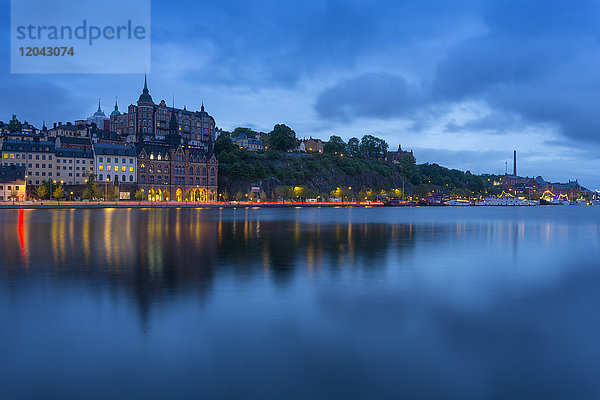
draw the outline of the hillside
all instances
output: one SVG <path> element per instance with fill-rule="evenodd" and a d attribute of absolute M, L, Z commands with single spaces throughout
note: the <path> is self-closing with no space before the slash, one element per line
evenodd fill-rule
<path fill-rule="evenodd" d="M 347 157 L 331 154 L 304 154 L 272 151 L 260 152 L 252 152 L 240 149 L 219 153 L 219 184 L 221 193 L 229 199 L 243 199 L 253 186 L 260 186 L 263 199 L 282 197 L 327 197 L 331 196 L 360 198 L 365 197 L 373 197 L 382 192 L 399 196 L 403 183 L 407 194 L 426 195 L 433 192 L 464 194 L 480 193 L 486 190 L 485 178 L 460 171 L 447 169 L 436 164 L 417 164 L 412 156 L 406 156 L 398 165 L 381 160 L 358 157 Z"/>

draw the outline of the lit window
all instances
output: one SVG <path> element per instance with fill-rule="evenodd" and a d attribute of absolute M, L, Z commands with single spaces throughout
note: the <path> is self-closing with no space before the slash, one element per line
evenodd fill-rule
<path fill-rule="evenodd" d="M 99 171 L 103 171 L 103 167 L 101 164 L 99 167 Z"/>
<path fill-rule="evenodd" d="M 107 166 L 107 170 L 110 171 L 111 171 L 111 166 Z"/>
<path fill-rule="evenodd" d="M 133 167 L 129 167 L 129 172 L 133 172 Z"/>
<path fill-rule="evenodd" d="M 121 167 L 122 172 L 125 172 L 126 171 L 126 167 L 124 166 Z"/>

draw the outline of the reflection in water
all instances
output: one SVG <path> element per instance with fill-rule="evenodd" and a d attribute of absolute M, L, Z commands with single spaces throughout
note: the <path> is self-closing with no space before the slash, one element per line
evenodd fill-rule
<path fill-rule="evenodd" d="M 588 372 L 600 367 L 595 360 L 582 361 L 589 338 L 600 332 L 598 318 L 585 313 L 586 305 L 598 303 L 597 291 L 591 289 L 600 279 L 594 267 L 599 246 L 598 214 L 592 207 L 576 211 L 519 210 L 343 209 L 212 209 L 3 210 L 0 214 L 0 322 L 15 329 L 0 331 L 0 353 L 8 354 L 0 364 L 0 399 L 3 384 L 15 398 L 36 398 L 41 393 L 23 391 L 19 366 L 32 364 L 56 372 L 55 397 L 90 397 L 85 384 L 78 389 L 70 384 L 81 379 L 78 368 L 98 378 L 97 397 L 117 397 L 110 384 L 115 368 L 137 389 L 130 397 L 168 397 L 167 387 L 182 387 L 181 397 L 220 397 L 247 397 L 227 383 L 230 376 L 236 377 L 238 386 L 259 396 L 311 398 L 323 393 L 339 398 L 412 397 L 506 398 L 525 391 L 530 398 L 569 394 L 573 387 L 559 378 L 567 364 L 584 382 L 578 398 L 593 398 L 599 389 Z M 63 351 L 60 369 L 37 358 L 56 359 L 47 352 L 55 347 Z M 81 357 L 102 360 L 82 368 Z M 43 388 L 44 371 L 31 377 Z M 166 369 L 189 379 L 182 381 L 162 371 Z M 541 382 L 554 382 L 551 390 L 542 390 Z M 303 390 L 292 391 L 301 376 Z M 571 342 L 568 354 L 559 349 Z M 127 367 L 122 371 L 111 356 Z M 41 328 L 45 334 L 28 337 Z M 96 350 L 110 355 L 104 361 Z M 522 378 L 534 383 L 533 391 Z M 206 377 L 197 387 L 197 376 Z M 265 386 L 264 376 L 274 377 Z"/>

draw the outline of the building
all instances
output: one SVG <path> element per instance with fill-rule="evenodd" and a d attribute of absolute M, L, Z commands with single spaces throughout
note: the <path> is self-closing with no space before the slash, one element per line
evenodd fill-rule
<path fill-rule="evenodd" d="M 218 165 L 216 157 L 213 151 L 213 140 L 209 141 L 208 146 L 197 147 L 186 144 L 182 136 L 177 120 L 177 109 L 170 116 L 168 133 L 164 139 L 143 139 L 147 135 L 140 135 L 137 146 L 138 180 L 138 188 L 143 194 L 145 199 L 152 201 L 182 201 L 186 200 L 204 202 L 217 201 Z"/>
<path fill-rule="evenodd" d="M 146 78 L 144 79 L 144 87 L 136 105 L 130 104 L 126 113 L 119 113 L 117 104 L 110 118 L 110 130 L 122 135 L 127 135 L 127 141 L 131 143 L 136 142 L 137 135 L 142 135 L 145 140 L 164 140 L 169 133 L 169 122 L 173 112 L 178 125 L 178 131 L 185 143 L 209 151 L 208 145 L 213 142 L 215 138 L 216 127 L 214 118 L 206 112 L 203 103 L 200 111 L 188 111 L 185 106 L 181 109 L 167 106 L 165 101 L 161 100 L 159 104 L 155 104 L 149 92 Z"/>
<path fill-rule="evenodd" d="M 59 136 L 74 137 L 89 137 L 90 125 L 84 124 L 73 124 L 70 122 L 65 123 L 67 124 L 62 124 L 62 122 L 58 122 L 58 124 L 54 122 L 54 127 L 47 131 L 47 138 L 55 138 Z"/>
<path fill-rule="evenodd" d="M 240 148 L 244 148 L 251 151 L 260 151 L 266 149 L 262 141 L 258 139 L 254 138 L 249 138 L 246 134 L 242 133 L 232 137 L 232 142 Z"/>
<path fill-rule="evenodd" d="M 26 167 L 26 177 L 28 185 L 37 185 L 46 180 L 56 178 L 55 163 L 55 143 L 51 141 L 6 139 L 2 142 L 2 164 L 5 166 L 17 166 Z"/>
<path fill-rule="evenodd" d="M 413 157 L 414 157 L 413 151 L 412 150 L 408 151 L 403 151 L 401 147 L 399 144 L 397 152 L 388 152 L 387 155 L 387 159 L 388 161 L 396 164 L 400 162 L 403 158 L 409 155 Z"/>
<path fill-rule="evenodd" d="M 102 129 L 107 130 L 110 126 L 110 120 L 101 109 L 100 100 L 98 98 L 98 109 L 92 116 L 88 117 L 86 121 L 88 126 L 89 125 L 95 124 L 98 129 Z"/>
<path fill-rule="evenodd" d="M 55 156 L 56 162 L 56 170 L 54 176 L 54 180 L 63 182 L 68 185 L 81 185 L 85 184 L 94 170 L 94 161 L 92 149 L 60 148 L 56 148 Z"/>
<path fill-rule="evenodd" d="M 308 152 L 317 153 L 323 153 L 324 147 L 323 142 L 319 139 L 313 139 L 312 137 L 307 140 L 303 140 L 304 147 L 304 151 Z"/>
<path fill-rule="evenodd" d="M 133 145 L 94 143 L 93 147 L 94 163 L 94 173 L 98 182 L 102 182 L 106 181 L 111 182 L 116 185 L 120 183 L 127 183 L 134 184 L 137 180 L 137 156 L 136 149 Z"/>
<path fill-rule="evenodd" d="M 22 166 L 10 165 L 12 166 L 0 166 L 0 201 L 24 201 L 27 199 L 26 182 L 26 168 Z"/>

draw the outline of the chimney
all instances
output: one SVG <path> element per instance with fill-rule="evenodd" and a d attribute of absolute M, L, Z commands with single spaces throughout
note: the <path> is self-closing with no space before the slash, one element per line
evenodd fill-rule
<path fill-rule="evenodd" d="M 62 122 L 59 121 L 58 124 L 59 127 L 62 126 Z"/>
<path fill-rule="evenodd" d="M 57 123 L 55 122 L 53 124 L 55 129 L 57 127 Z"/>
<path fill-rule="evenodd" d="M 514 150 L 514 158 L 513 173 L 516 177 L 517 173 L 517 152 L 518 151 Z"/>

